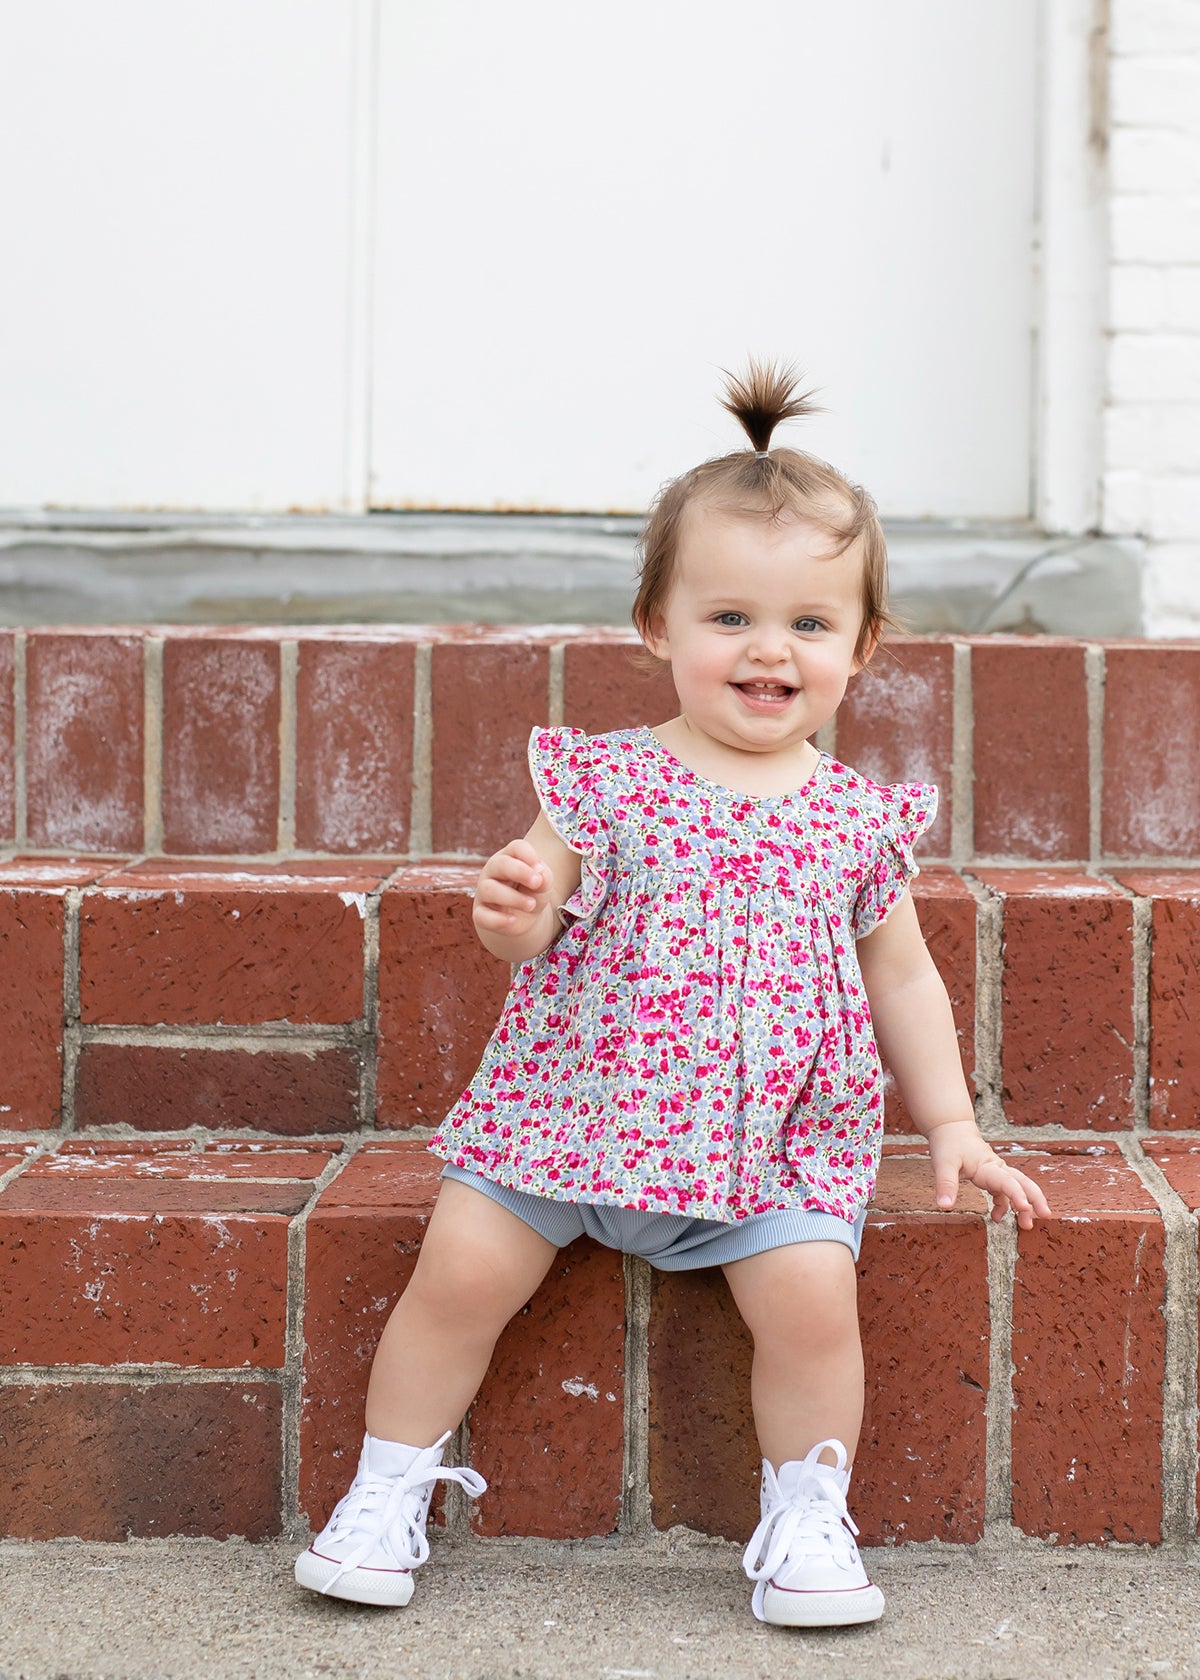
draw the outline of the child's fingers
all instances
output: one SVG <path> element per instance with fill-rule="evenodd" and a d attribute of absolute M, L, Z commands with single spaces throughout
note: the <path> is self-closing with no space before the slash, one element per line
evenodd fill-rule
<path fill-rule="evenodd" d="M 492 880 L 505 880 L 516 886 L 526 887 L 535 892 L 544 890 L 549 884 L 549 876 L 544 864 L 532 846 L 526 840 L 515 840 L 493 857 L 485 867 L 484 873 Z"/>
<path fill-rule="evenodd" d="M 960 1175 L 960 1164 L 956 1161 L 952 1163 L 939 1163 L 935 1170 L 935 1192 L 937 1204 L 940 1208 L 952 1208 L 957 1201 Z"/>
<path fill-rule="evenodd" d="M 1041 1188 L 1024 1174 L 996 1160 L 987 1174 L 983 1187 L 989 1190 L 993 1198 L 992 1218 L 1001 1220 L 1011 1207 L 1020 1229 L 1031 1229 L 1037 1216 L 1046 1217 L 1050 1212 L 1049 1204 Z"/>

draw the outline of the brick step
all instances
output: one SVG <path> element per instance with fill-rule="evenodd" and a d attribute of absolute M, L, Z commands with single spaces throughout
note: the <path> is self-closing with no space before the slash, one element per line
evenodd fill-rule
<path fill-rule="evenodd" d="M 369 1361 L 391 1305 L 410 1274 L 434 1196 L 436 1165 L 419 1140 L 253 1141 L 234 1139 L 63 1139 L 48 1151 L 26 1141 L 0 1156 L 0 1483 L 8 1490 L 3 1528 L 16 1537 L 277 1534 L 299 1519 L 320 1524 L 353 1470 Z M 1004 1144 L 1044 1183 L 1054 1215 L 1032 1232 L 989 1231 L 981 1195 L 968 1188 L 954 1213 L 935 1213 L 922 1145 L 890 1142 L 864 1241 L 859 1277 L 869 1394 L 854 1504 L 865 1541 L 974 1540 L 1011 1520 L 1022 1533 L 1066 1542 L 1153 1541 L 1194 1536 L 1195 1410 L 1196 1226 L 1200 1195 L 1200 1139 L 1144 1137 L 1137 1143 L 1079 1138 Z M 584 1240 L 565 1250 L 533 1302 L 509 1325 L 469 1419 L 468 1457 L 492 1485 L 468 1518 L 477 1532 L 567 1538 L 677 1525 L 740 1539 L 753 1528 L 757 1463 L 748 1396 L 749 1344 L 719 1273 L 662 1275 Z"/>
<path fill-rule="evenodd" d="M 475 862 L 345 858 L 285 862 L 18 856 L 0 861 L 0 1027 L 0 1133 L 108 1128 L 177 1132 L 196 1126 L 300 1137 L 436 1125 L 471 1076 L 504 997 L 508 970 L 481 952 L 469 924 Z M 1041 868 L 956 870 L 928 865 L 913 886 L 919 913 L 952 998 L 967 1072 L 975 1077 L 985 1123 L 1107 1132 L 1142 1125 L 1167 1131 L 1200 1126 L 1200 1052 L 1191 1000 L 1200 981 L 1200 869 L 1120 870 L 1103 874 Z M 908 1129 L 900 1104 L 891 1098 L 889 1128 Z"/>
<path fill-rule="evenodd" d="M 637 667 L 633 632 L 451 626 L 319 629 L 106 628 L 0 632 L 0 840 L 18 849 L 268 855 L 295 849 L 323 853 L 479 853 L 526 829 L 535 814 L 524 754 L 530 727 L 556 720 L 594 732 L 660 722 L 678 709 L 670 680 Z M 1200 859 L 1200 804 L 1188 793 L 1200 780 L 1200 644 L 999 635 L 898 638 L 851 687 L 826 746 L 877 781 L 932 780 L 942 788 L 941 814 L 929 837 L 930 856 L 948 859 L 1181 861 Z"/>

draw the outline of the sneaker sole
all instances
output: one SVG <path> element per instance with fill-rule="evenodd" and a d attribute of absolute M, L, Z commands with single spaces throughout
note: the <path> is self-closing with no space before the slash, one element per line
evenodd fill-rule
<path fill-rule="evenodd" d="M 885 1602 L 881 1589 L 870 1583 L 866 1588 L 829 1592 L 788 1590 L 768 1585 L 763 1600 L 764 1618 L 769 1624 L 798 1627 L 819 1627 L 846 1626 L 876 1621 L 884 1614 Z"/>
<path fill-rule="evenodd" d="M 336 1561 L 319 1556 L 310 1549 L 298 1556 L 295 1565 L 295 1578 L 298 1585 L 327 1596 L 378 1607 L 404 1607 L 410 1600 L 414 1591 L 411 1571 L 375 1570 L 356 1568 L 342 1575 L 330 1588 L 327 1584 L 337 1573 L 339 1566 Z"/>

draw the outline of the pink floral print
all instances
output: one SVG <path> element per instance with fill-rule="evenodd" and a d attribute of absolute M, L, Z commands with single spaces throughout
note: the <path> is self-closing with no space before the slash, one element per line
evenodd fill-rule
<path fill-rule="evenodd" d="M 779 1209 L 808 1207 L 852 1220 L 870 1198 L 877 1170 L 883 1125 L 881 1072 L 854 944 L 888 915 L 917 871 L 911 846 L 936 816 L 937 789 L 924 783 L 881 787 L 824 754 L 808 784 L 794 794 L 756 799 L 707 781 L 676 760 L 647 728 L 594 736 L 563 727 L 533 730 L 529 765 L 543 808 L 559 835 L 583 857 L 581 886 L 562 910 L 565 929 L 549 950 L 521 965 L 477 1074 L 430 1144 L 437 1155 L 509 1187 L 553 1198 L 728 1221 Z"/>

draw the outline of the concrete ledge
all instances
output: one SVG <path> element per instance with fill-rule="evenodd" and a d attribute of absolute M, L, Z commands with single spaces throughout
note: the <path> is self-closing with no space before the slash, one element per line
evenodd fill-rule
<path fill-rule="evenodd" d="M 0 515 L 0 620 L 15 625 L 112 621 L 312 624 L 348 622 L 627 625 L 635 586 L 635 543 L 641 517 L 419 514 L 238 518 L 30 512 Z M 929 522 L 890 522 L 888 529 L 894 605 L 912 632 L 1009 630 L 1095 636 L 1142 634 L 1142 544 L 1137 539 L 1051 536 L 1028 525 Z"/>

